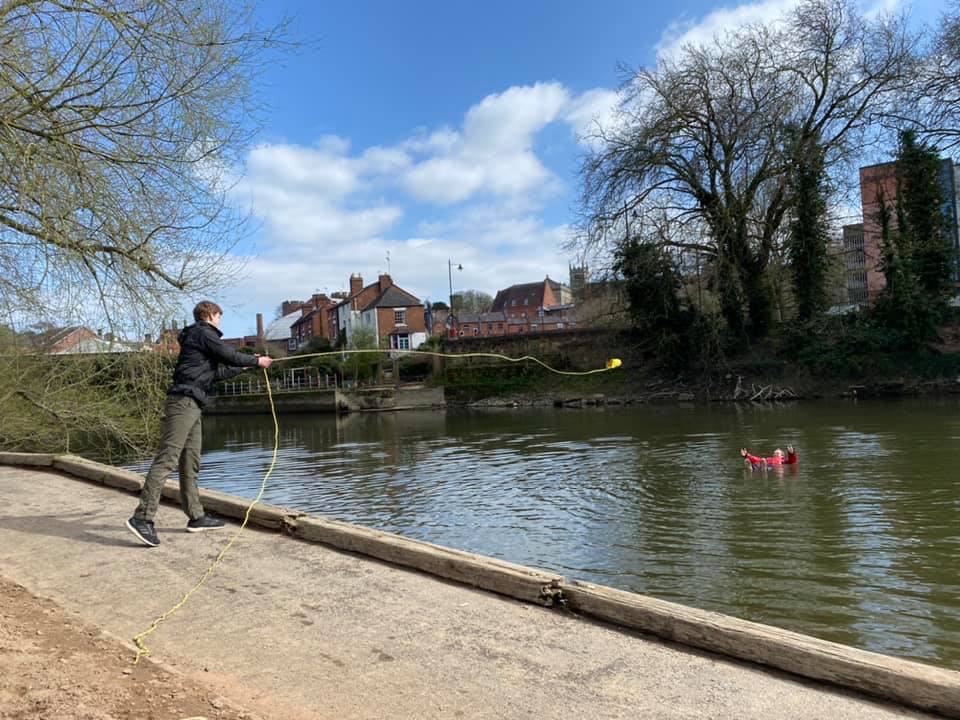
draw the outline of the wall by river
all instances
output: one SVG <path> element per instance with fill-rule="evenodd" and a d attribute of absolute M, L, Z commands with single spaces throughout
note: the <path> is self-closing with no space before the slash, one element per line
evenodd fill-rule
<path fill-rule="evenodd" d="M 390 386 L 350 390 L 310 390 L 276 393 L 273 397 L 277 411 L 283 413 L 342 413 L 359 411 L 405 409 L 426 409 L 446 406 L 442 388 L 428 388 L 420 386 L 395 388 Z M 260 414 L 271 412 L 267 395 L 237 395 L 233 396 L 215 396 L 205 410 L 207 414 L 217 415 Z"/>
<path fill-rule="evenodd" d="M 607 360 L 614 357 L 623 358 L 629 354 L 628 345 L 622 331 L 607 329 L 574 329 L 540 333 L 522 334 L 494 337 L 468 337 L 444 340 L 441 351 L 449 353 L 474 353 L 478 352 L 497 353 L 513 357 L 529 355 L 555 366 L 576 370 L 589 370 L 604 366 Z"/>

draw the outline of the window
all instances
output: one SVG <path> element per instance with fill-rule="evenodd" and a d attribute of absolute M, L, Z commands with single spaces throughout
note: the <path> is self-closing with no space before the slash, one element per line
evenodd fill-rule
<path fill-rule="evenodd" d="M 511 306 L 516 306 L 516 299 L 512 299 L 511 302 Z"/>
<path fill-rule="evenodd" d="M 529 298 L 524 298 L 523 304 L 525 305 L 525 306 L 529 304 Z"/>
<path fill-rule="evenodd" d="M 287 343 L 288 347 L 288 351 L 295 351 L 297 348 L 297 340 L 294 338 L 289 338 Z"/>
<path fill-rule="evenodd" d="M 410 346 L 409 335 L 396 335 L 397 341 L 397 349 L 405 350 L 409 350 Z"/>
<path fill-rule="evenodd" d="M 405 325 L 405 309 L 394 310 L 394 319 L 395 325 Z"/>

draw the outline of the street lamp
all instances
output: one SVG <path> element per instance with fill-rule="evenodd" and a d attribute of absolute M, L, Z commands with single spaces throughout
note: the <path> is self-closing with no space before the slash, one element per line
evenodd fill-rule
<path fill-rule="evenodd" d="M 453 302 L 452 279 L 452 261 L 448 259 L 448 270 L 449 292 L 449 301 L 450 303 L 449 312 L 452 316 L 453 312 Z M 457 267 L 458 271 L 462 271 L 463 269 L 461 264 L 458 264 Z"/>

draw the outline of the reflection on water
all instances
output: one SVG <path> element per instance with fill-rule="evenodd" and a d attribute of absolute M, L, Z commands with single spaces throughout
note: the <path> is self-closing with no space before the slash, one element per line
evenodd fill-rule
<path fill-rule="evenodd" d="M 728 406 L 613 409 L 355 414 L 344 417 L 281 415 L 281 452 L 264 501 L 455 547 L 875 650 L 952 667 L 960 666 L 960 586 L 955 569 L 960 553 L 960 473 L 960 403 L 954 400 L 887 403 L 826 403 L 777 407 Z M 273 450 L 273 425 L 269 416 L 205 417 L 203 486 L 249 497 L 256 495 Z M 765 455 L 792 442 L 800 453 L 800 466 L 766 474 L 744 470 L 737 452 L 742 445 Z"/>

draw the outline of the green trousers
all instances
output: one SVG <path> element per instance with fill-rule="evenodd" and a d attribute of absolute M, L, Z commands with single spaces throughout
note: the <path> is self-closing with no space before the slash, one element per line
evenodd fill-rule
<path fill-rule="evenodd" d="M 156 515 L 164 483 L 176 468 L 179 472 L 181 507 L 190 519 L 197 519 L 205 514 L 199 495 L 197 481 L 200 465 L 202 439 L 201 410 L 196 401 L 190 397 L 182 395 L 167 396 L 161 444 L 146 478 L 134 516 L 141 519 L 152 521 Z"/>

